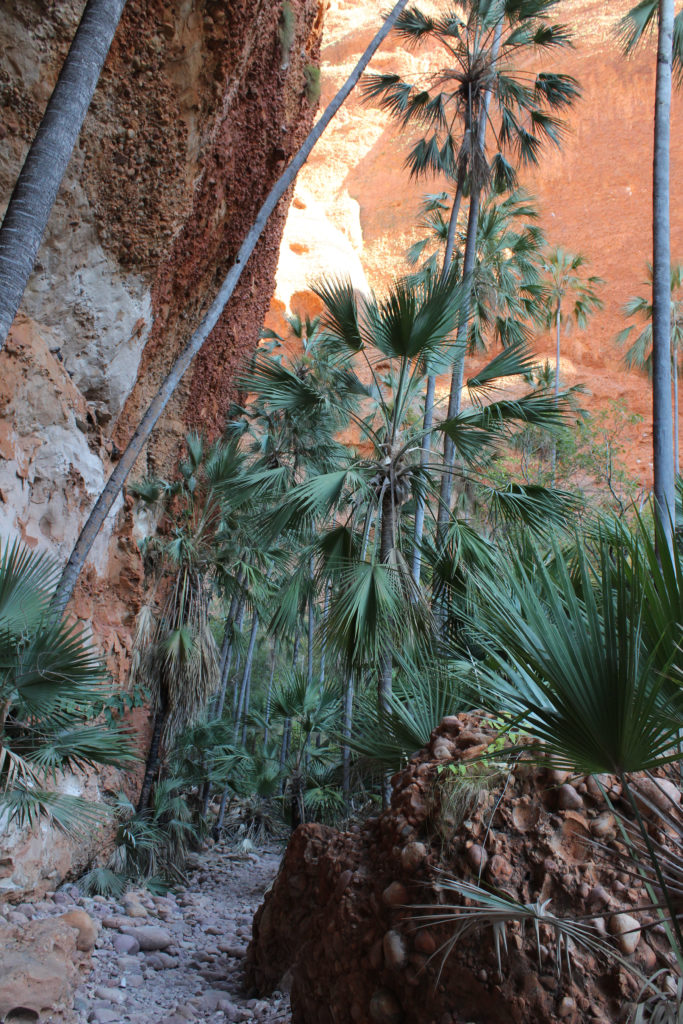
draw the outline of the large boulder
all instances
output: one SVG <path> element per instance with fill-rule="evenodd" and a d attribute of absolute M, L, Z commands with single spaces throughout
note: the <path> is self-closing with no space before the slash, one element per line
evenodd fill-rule
<path fill-rule="evenodd" d="M 556 942 L 551 928 L 541 927 L 540 953 L 531 926 L 524 936 L 517 925 L 509 926 L 500 976 L 492 928 L 481 923 L 449 949 L 445 946 L 455 926 L 416 927 L 416 904 L 439 905 L 458 900 L 441 888 L 444 875 L 470 882 L 482 881 L 524 903 L 549 900 L 547 910 L 560 917 L 577 917 L 594 912 L 603 916 L 598 925 L 619 950 L 651 974 L 657 937 L 633 935 L 618 914 L 640 898 L 627 875 L 586 841 L 592 836 L 607 844 L 615 837 L 614 822 L 593 780 L 571 779 L 564 773 L 548 773 L 520 760 L 515 769 L 466 767 L 461 763 L 486 748 L 495 737 L 495 730 L 479 714 L 447 718 L 432 736 L 429 747 L 412 758 L 406 769 L 395 776 L 390 809 L 345 833 L 313 823 L 299 827 L 293 835 L 277 879 L 256 916 L 247 961 L 249 982 L 262 994 L 290 980 L 293 1020 L 298 1024 L 546 1024 L 551 1022 L 622 1021 L 638 987 L 625 969 L 570 946 L 572 979 L 565 968 L 558 981 Z M 614 781 L 605 777 L 600 781 L 618 795 Z"/>
<path fill-rule="evenodd" d="M 88 954 L 94 944 L 95 924 L 84 911 L 75 911 L 69 914 L 30 922 L 14 927 L 0 919 L 0 1020 L 65 1020 L 73 1006 L 73 995 L 81 980 L 81 971 L 91 963 Z"/>

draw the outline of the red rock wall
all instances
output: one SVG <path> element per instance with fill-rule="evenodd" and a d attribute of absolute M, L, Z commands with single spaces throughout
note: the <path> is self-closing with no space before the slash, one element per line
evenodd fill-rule
<path fill-rule="evenodd" d="M 314 110 L 305 95 L 305 65 L 317 63 L 326 0 L 290 0 L 296 27 L 288 61 L 284 59 L 277 29 L 282 3 L 271 0 L 129 0 L 55 206 L 20 313 L 0 363 L 0 537 L 15 536 L 64 560 L 118 455 L 175 358 L 215 294 L 263 200 L 312 125 Z M 234 392 L 234 375 L 256 345 L 273 290 L 279 244 L 289 200 L 286 196 L 270 221 L 229 306 L 157 428 L 133 475 L 172 474 L 184 433 L 193 428 L 215 438 Z M 85 0 L 19 0 L 0 8 L 0 204 L 6 202 L 82 13 Z M 147 529 L 125 497 L 118 502 L 98 538 L 70 609 L 91 627 L 116 679 L 126 678 L 134 622 L 144 591 L 137 542 Z"/>

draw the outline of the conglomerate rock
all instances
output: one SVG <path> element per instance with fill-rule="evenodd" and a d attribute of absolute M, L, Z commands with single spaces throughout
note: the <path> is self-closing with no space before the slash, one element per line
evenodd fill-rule
<path fill-rule="evenodd" d="M 510 926 L 500 978 L 491 927 L 483 923 L 461 938 L 446 958 L 441 951 L 454 926 L 417 927 L 415 905 L 448 902 L 439 884 L 444 874 L 467 882 L 483 881 L 525 903 L 550 900 L 547 909 L 560 918 L 599 913 L 597 926 L 648 975 L 655 969 L 660 935 L 631 931 L 635 922 L 626 920 L 622 910 L 640 897 L 626 873 L 587 842 L 592 837 L 604 844 L 614 840 L 615 824 L 594 781 L 545 771 L 521 760 L 511 772 L 493 767 L 462 770 L 457 766 L 489 746 L 496 733 L 478 714 L 446 718 L 433 734 L 428 748 L 413 757 L 405 770 L 394 776 L 390 809 L 345 833 L 317 824 L 301 825 L 294 833 L 275 884 L 256 915 L 248 960 L 248 976 L 260 994 L 271 990 L 290 972 L 293 1020 L 302 1024 L 544 1024 L 551 1022 L 621 1021 L 638 990 L 632 976 L 614 961 L 599 960 L 578 948 L 570 949 L 572 980 L 565 969 L 558 981 L 556 943 L 551 930 L 542 925 L 540 955 L 530 927 L 524 939 L 517 925 Z M 618 797 L 618 785 L 606 776 L 602 781 Z"/>

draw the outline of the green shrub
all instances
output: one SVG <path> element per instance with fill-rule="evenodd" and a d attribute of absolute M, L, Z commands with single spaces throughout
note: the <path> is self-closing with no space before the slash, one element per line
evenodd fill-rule
<path fill-rule="evenodd" d="M 289 0 L 285 0 L 281 10 L 278 27 L 278 36 L 282 52 L 283 61 L 281 66 L 285 70 L 289 65 L 289 60 L 296 33 L 296 16 L 292 4 Z"/>
<path fill-rule="evenodd" d="M 320 100 L 321 92 L 321 79 L 320 68 L 311 64 L 307 64 L 304 69 L 305 83 L 305 94 L 308 101 L 311 106 L 316 106 Z"/>

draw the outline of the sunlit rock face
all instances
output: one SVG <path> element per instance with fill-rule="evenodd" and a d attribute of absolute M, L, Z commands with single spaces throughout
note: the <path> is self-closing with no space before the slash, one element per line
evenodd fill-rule
<path fill-rule="evenodd" d="M 97 90 L 58 197 L 21 309 L 0 362 L 0 533 L 65 559 L 109 473 L 160 383 L 212 299 L 266 195 L 309 130 L 315 111 L 306 95 L 305 65 L 317 63 L 326 0 L 292 0 L 294 36 L 285 61 L 278 33 L 280 5 L 263 0 L 128 0 Z M 193 427 L 215 438 L 234 393 L 233 377 L 256 344 L 272 296 L 280 241 L 289 195 L 271 219 L 231 303 L 170 406 L 133 475 L 171 473 L 185 432 Z M 48 5 L 44 0 L 18 0 L 0 6 L 0 212 L 4 209 L 83 11 L 83 0 Z M 70 610 L 91 628 L 116 680 L 124 679 L 143 582 L 132 505 L 123 495 L 97 540 Z M 32 884 L 27 872 L 20 886 Z"/>
<path fill-rule="evenodd" d="M 628 468 L 648 488 L 651 484 L 651 408 L 648 381 L 642 373 L 624 371 L 614 337 L 625 324 L 620 308 L 631 295 L 645 294 L 646 265 L 651 249 L 651 177 L 655 58 L 654 45 L 649 42 L 635 58 L 622 59 L 614 32 L 619 20 L 632 5 L 631 0 L 564 0 L 555 10 L 555 18 L 572 28 L 576 48 L 542 58 L 542 66 L 576 76 L 584 94 L 569 118 L 569 131 L 561 151 L 545 149 L 539 167 L 521 170 L 521 184 L 536 196 L 548 242 L 583 254 L 590 260 L 589 271 L 606 279 L 604 311 L 593 317 L 586 332 L 574 329 L 562 337 L 561 377 L 565 385 L 583 383 L 589 389 L 583 403 L 593 411 L 605 410 L 612 400 L 624 398 L 630 411 L 643 415 L 643 423 L 626 425 L 619 439 L 625 443 Z M 308 203 L 312 197 L 325 212 L 317 233 L 308 232 L 305 255 L 283 243 L 278 273 L 277 310 L 301 306 L 311 264 L 318 274 L 346 271 L 347 265 L 330 241 L 332 227 L 347 236 L 371 286 L 380 288 L 395 275 L 406 272 L 405 250 L 418 236 L 415 217 L 422 195 L 442 189 L 442 182 L 411 183 L 402 164 L 408 146 L 379 109 L 362 103 L 357 90 L 338 114 L 299 176 L 296 195 Z M 323 104 L 343 82 L 378 26 L 377 5 L 369 0 L 332 0 L 325 22 L 322 53 Z M 437 51 L 407 50 L 391 37 L 372 60 L 371 69 L 380 72 L 396 71 L 413 78 L 444 63 Z M 672 257 L 683 259 L 683 210 L 677 200 L 676 185 L 683 175 L 683 114 L 679 92 L 674 97 L 672 128 Z M 536 345 L 540 357 L 555 359 L 551 337 L 540 335 Z"/>

